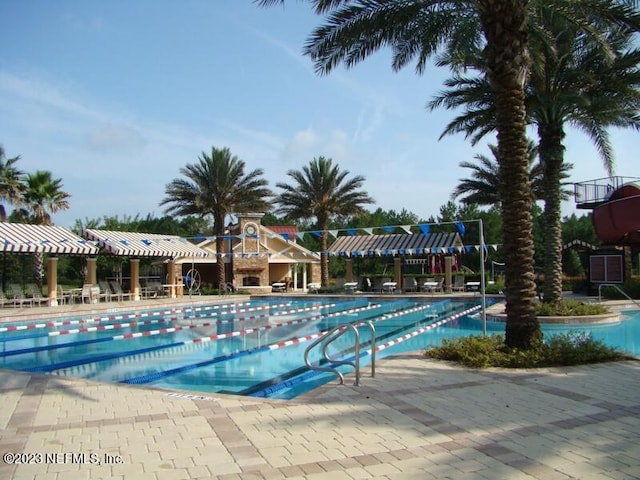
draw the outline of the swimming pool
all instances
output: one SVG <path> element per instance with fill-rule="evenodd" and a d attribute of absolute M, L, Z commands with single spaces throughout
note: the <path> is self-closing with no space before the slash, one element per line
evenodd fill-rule
<path fill-rule="evenodd" d="M 92 317 L 73 317 L 43 322 L 0 324 L 0 368 L 151 386 L 175 390 L 226 393 L 277 398 L 291 398 L 336 378 L 334 374 L 311 371 L 304 365 L 303 358 L 306 347 L 332 328 L 348 323 L 359 326 L 368 321 L 375 325 L 376 355 L 380 356 L 423 349 L 440 343 L 442 339 L 477 334 L 481 331 L 481 324 L 476 315 L 480 308 L 477 301 L 465 301 L 400 298 L 382 300 L 366 297 L 347 299 L 296 297 L 277 297 L 180 308 L 162 309 Z M 588 327 L 593 336 L 636 355 L 640 355 L 640 316 L 637 311 L 631 319 L 613 325 Z M 353 357 L 354 337 L 350 331 L 326 348 L 332 359 Z M 359 328 L 361 339 L 361 364 L 364 377 L 372 352 L 369 328 Z M 321 347 L 310 352 L 311 363 L 326 366 L 331 363 L 321 357 Z M 487 322 L 488 332 L 504 332 L 504 323 Z M 567 332 L 567 327 L 544 326 L 545 332 Z M 584 331 L 583 326 L 571 326 L 572 330 Z M 346 373 L 351 367 L 340 367 Z"/>

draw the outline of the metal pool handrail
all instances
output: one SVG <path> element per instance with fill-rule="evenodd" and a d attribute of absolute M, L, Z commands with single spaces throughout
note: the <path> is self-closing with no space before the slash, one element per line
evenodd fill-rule
<path fill-rule="evenodd" d="M 610 284 L 604 283 L 606 284 L 600 284 L 598 288 L 599 295 L 599 302 L 603 301 L 602 300 L 601 293 L 602 287 L 613 287 L 616 289 L 624 296 L 637 306 L 640 307 L 640 304 L 633 299 L 615 284 Z"/>
<path fill-rule="evenodd" d="M 336 374 L 340 380 L 340 384 L 344 385 L 344 375 L 336 368 L 341 365 L 349 365 L 353 367 L 355 371 L 355 381 L 354 385 L 358 386 L 360 377 L 360 335 L 357 328 L 352 324 L 348 323 L 339 325 L 330 330 L 324 335 L 313 342 L 305 349 L 304 356 L 305 365 L 312 370 L 328 372 Z M 354 348 L 354 361 L 342 360 L 331 357 L 327 350 L 329 345 L 350 330 L 353 331 L 355 337 Z M 313 365 L 308 358 L 311 350 L 322 343 L 322 357 L 327 361 L 331 363 L 332 367 L 324 367 L 317 365 Z M 371 331 L 371 376 L 375 377 L 375 328 L 371 320 L 361 324 L 368 326 Z"/>

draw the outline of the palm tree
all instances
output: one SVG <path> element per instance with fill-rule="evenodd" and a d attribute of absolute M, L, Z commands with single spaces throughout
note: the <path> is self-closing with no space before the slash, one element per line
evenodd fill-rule
<path fill-rule="evenodd" d="M 69 208 L 69 201 L 70 195 L 63 190 L 62 179 L 53 179 L 51 171 L 45 171 L 37 170 L 36 172 L 27 174 L 25 180 L 25 188 L 22 202 L 25 207 L 16 212 L 18 218 L 22 217 L 26 221 L 41 225 L 53 225 L 51 215 L 59 211 L 66 210 Z M 43 255 L 40 251 L 33 254 L 33 262 L 34 278 L 37 285 L 41 290 L 44 274 L 44 268 Z"/>
<path fill-rule="evenodd" d="M 630 26 L 637 31 L 640 24 L 640 17 L 632 2 L 607 0 L 460 0 L 407 1 L 403 0 L 310 0 L 318 14 L 328 14 L 325 25 L 317 28 L 311 35 L 303 51 L 315 61 L 317 73 L 326 74 L 342 62 L 349 68 L 383 47 L 390 46 L 393 51 L 393 69 L 398 70 L 417 57 L 417 71 L 422 74 L 429 60 L 442 51 L 450 58 L 457 58 L 460 66 L 472 65 L 471 59 L 482 51 L 483 69 L 490 86 L 494 105 L 503 198 L 506 309 L 507 313 L 505 342 L 508 346 L 527 348 L 541 339 L 541 330 L 535 314 L 536 292 L 533 265 L 534 254 L 526 129 L 525 88 L 530 71 L 528 43 L 529 28 L 535 6 L 543 6 L 557 16 L 586 29 L 593 29 L 596 20 Z M 282 4 L 285 0 L 257 0 L 260 5 Z"/>
<path fill-rule="evenodd" d="M 460 179 L 460 183 L 456 187 L 452 193 L 452 199 L 460 198 L 461 203 L 467 204 L 488 205 L 501 205 L 499 166 L 497 157 L 498 151 L 496 145 L 488 145 L 494 158 L 492 159 L 480 153 L 474 156 L 475 162 L 466 161 L 460 162 L 459 166 L 471 170 L 471 178 Z M 544 200 L 543 165 L 536 161 L 538 154 L 538 147 L 531 141 L 529 147 L 531 189 L 535 200 Z M 572 164 L 564 163 L 562 167 L 562 179 L 568 179 Z M 568 190 L 562 190 L 562 200 L 568 200 L 572 192 Z"/>
<path fill-rule="evenodd" d="M 307 219 L 315 217 L 320 231 L 321 271 L 321 282 L 323 286 L 328 286 L 328 224 L 331 217 L 335 215 L 356 215 L 364 213 L 363 205 L 375 203 L 365 192 L 360 190 L 365 180 L 361 175 L 348 179 L 349 172 L 345 170 L 341 171 L 337 165 L 333 165 L 332 159 L 321 156 L 313 160 L 301 170 L 291 170 L 286 173 L 292 179 L 291 183 L 280 182 L 275 185 L 283 191 L 276 197 L 276 202 L 279 206 L 278 211 L 293 219 Z"/>
<path fill-rule="evenodd" d="M 5 222 L 8 218 L 5 204 L 16 206 L 20 204 L 24 190 L 24 173 L 17 169 L 15 165 L 21 156 L 10 158 L 6 158 L 4 149 L 0 144 L 0 221 Z"/>
<path fill-rule="evenodd" d="M 228 148 L 212 148 L 210 154 L 202 153 L 195 164 L 188 164 L 179 171 L 185 177 L 172 180 L 165 188 L 166 196 L 159 205 L 169 205 L 164 211 L 182 216 L 193 215 L 205 216 L 209 215 L 213 218 L 218 256 L 217 267 L 218 288 L 222 288 L 226 283 L 224 262 L 222 254 L 224 249 L 225 219 L 228 214 L 238 213 L 259 212 L 268 210 L 270 206 L 266 199 L 272 196 L 272 192 L 267 188 L 268 182 L 262 178 L 263 172 L 260 168 L 245 174 L 245 162 L 232 154 Z"/>
<path fill-rule="evenodd" d="M 610 126 L 640 128 L 640 67 L 640 50 L 630 48 L 634 40 L 628 31 L 616 29 L 605 33 L 607 49 L 565 23 L 559 25 L 555 23 L 548 28 L 555 38 L 553 45 L 538 44 L 535 51 L 538 60 L 527 85 L 527 113 L 530 122 L 538 127 L 542 197 L 545 201 L 544 220 L 545 224 L 544 263 L 545 280 L 544 287 L 544 301 L 549 302 L 560 301 L 562 292 L 562 276 L 561 261 L 562 249 L 561 220 L 562 180 L 566 172 L 564 156 L 565 123 L 575 127 L 587 133 L 600 154 L 607 172 L 611 174 L 613 166 L 613 154 L 606 129 Z M 475 143 L 494 128 L 492 100 L 488 83 L 484 78 L 464 78 L 456 76 L 446 82 L 450 89 L 431 102 L 431 108 L 444 105 L 448 108 L 465 107 L 466 111 L 455 119 L 447 126 L 443 135 L 463 131 Z"/>

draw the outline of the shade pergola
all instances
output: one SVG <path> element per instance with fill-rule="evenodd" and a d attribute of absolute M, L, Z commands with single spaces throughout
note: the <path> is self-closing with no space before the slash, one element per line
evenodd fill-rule
<path fill-rule="evenodd" d="M 355 256 L 362 255 L 419 255 L 433 253 L 449 253 L 450 249 L 463 246 L 460 235 L 456 233 L 431 233 L 426 235 L 420 234 L 397 234 L 341 236 L 330 246 L 330 253 L 337 255 L 351 255 Z"/>
<path fill-rule="evenodd" d="M 96 255 L 99 250 L 95 244 L 60 226 L 51 226 L 0 222 L 0 252 L 23 253 L 42 253 L 76 255 Z"/>
<path fill-rule="evenodd" d="M 137 257 L 158 257 L 173 258 L 186 256 L 199 258 L 208 257 L 210 253 L 185 239 L 178 236 L 135 232 L 128 232 L 86 229 L 83 234 L 85 238 L 95 241 L 105 251 L 114 255 Z"/>
<path fill-rule="evenodd" d="M 168 276 L 164 287 L 168 290 L 171 297 L 181 295 L 182 287 L 181 275 L 176 275 L 175 258 L 185 257 L 202 259 L 210 257 L 212 254 L 183 238 L 173 235 L 152 234 L 148 233 L 87 229 L 82 233 L 85 238 L 95 241 L 104 251 L 113 255 L 131 257 L 131 291 L 135 299 L 140 299 L 139 274 L 139 257 L 145 257 L 168 258 Z"/>
<path fill-rule="evenodd" d="M 58 226 L 41 225 L 0 222 L 0 252 L 23 254 L 45 253 L 51 255 L 48 260 L 47 276 L 48 298 L 48 305 L 57 305 L 57 254 L 86 256 L 97 255 L 99 251 L 98 247 L 93 243 L 76 235 L 68 229 Z"/>
<path fill-rule="evenodd" d="M 435 254 L 451 254 L 461 251 L 464 247 L 459 233 L 431 233 L 427 234 L 419 233 L 405 233 L 407 234 L 357 235 L 341 236 L 329 247 L 329 255 L 348 256 L 346 277 L 348 281 L 352 281 L 352 258 L 357 257 L 380 256 L 394 256 L 394 276 L 399 288 L 402 288 L 401 257 Z M 447 287 L 451 285 L 451 264 L 450 255 L 445 258 L 445 278 Z"/>

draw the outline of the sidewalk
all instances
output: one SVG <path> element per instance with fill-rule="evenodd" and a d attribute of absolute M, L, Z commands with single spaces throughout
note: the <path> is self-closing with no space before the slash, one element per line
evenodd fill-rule
<path fill-rule="evenodd" d="M 363 377 L 361 387 L 330 384 L 293 401 L 274 401 L 224 395 L 180 393 L 172 397 L 162 390 L 0 370 L 0 451 L 24 454 L 5 457 L 5 461 L 24 460 L 32 464 L 15 466 L 0 462 L 0 478 L 31 479 L 181 479 L 212 478 L 230 480 L 294 478 L 305 479 L 494 479 L 640 479 L 640 361 L 565 368 L 521 371 L 503 370 L 473 370 L 427 359 L 418 354 L 380 360 L 375 378 Z"/>

